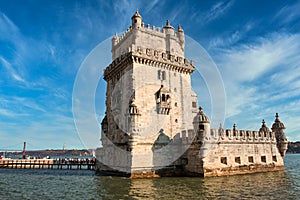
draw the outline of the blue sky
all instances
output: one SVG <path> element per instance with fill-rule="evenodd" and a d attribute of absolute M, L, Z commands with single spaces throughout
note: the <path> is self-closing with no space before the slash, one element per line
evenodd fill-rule
<path fill-rule="evenodd" d="M 84 148 L 76 129 L 73 118 L 72 109 L 72 97 L 73 87 L 77 72 L 84 60 L 97 45 L 114 34 L 124 32 L 131 24 L 131 18 L 137 7 L 143 17 L 143 21 L 157 27 L 163 27 L 168 18 L 172 25 L 181 24 L 186 34 L 198 42 L 209 54 L 215 62 L 222 76 L 226 93 L 226 115 L 225 128 L 231 128 L 234 122 L 239 129 L 258 130 L 261 125 L 261 120 L 265 119 L 268 126 L 273 124 L 275 112 L 279 113 L 281 119 L 286 125 L 288 138 L 293 141 L 300 140 L 300 11 L 300 1 L 190 1 L 186 0 L 178 1 L 118 1 L 58 1 L 54 0 L 32 1 L 25 1 L 12 0 L 8 1 L 0 1 L 0 141 L 0 149 L 21 149 L 23 141 L 27 141 L 29 149 L 51 149 L 62 148 L 64 143 L 70 148 Z M 105 88 L 101 79 L 96 96 L 96 118 L 101 119 L 105 111 L 104 104 Z M 198 93 L 199 102 L 210 114 L 210 101 L 208 95 L 202 96 Z M 205 91 L 200 77 L 194 76 L 193 85 L 196 91 Z M 93 133 L 99 137 L 101 133 Z"/>

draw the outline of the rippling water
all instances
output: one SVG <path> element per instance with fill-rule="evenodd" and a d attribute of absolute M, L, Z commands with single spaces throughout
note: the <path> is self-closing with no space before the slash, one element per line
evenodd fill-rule
<path fill-rule="evenodd" d="M 300 199 L 300 154 L 286 155 L 285 162 L 286 170 L 277 172 L 260 173 L 249 175 L 240 175 L 224 177 L 202 178 L 167 178 L 145 179 L 137 179 L 131 180 L 127 178 L 115 177 L 104 177 L 95 175 L 93 171 L 81 170 L 75 170 L 71 171 L 63 170 L 5 169 L 0 169 L 0 199 L 283 199 Z"/>

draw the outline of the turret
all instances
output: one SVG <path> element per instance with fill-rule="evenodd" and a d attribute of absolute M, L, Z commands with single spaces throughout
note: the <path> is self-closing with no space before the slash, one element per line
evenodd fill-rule
<path fill-rule="evenodd" d="M 196 133 L 199 140 L 202 141 L 203 141 L 203 138 L 209 134 L 210 130 L 210 123 L 209 119 L 205 114 L 203 111 L 201 105 L 199 108 L 199 112 L 197 114 L 194 118 L 193 122 L 195 133 Z"/>
<path fill-rule="evenodd" d="M 277 143 L 277 147 L 282 157 L 285 155 L 287 149 L 288 143 L 288 141 L 286 137 L 285 130 L 286 129 L 283 123 L 279 120 L 279 116 L 277 112 L 275 116 L 275 121 L 272 126 L 272 132 L 276 133 L 275 134 L 275 136 Z"/>
<path fill-rule="evenodd" d="M 271 131 L 270 130 L 266 125 L 264 119 L 262 121 L 262 125 L 260 129 L 259 128 L 259 132 L 266 134 L 268 134 L 268 136 Z"/>
<path fill-rule="evenodd" d="M 129 124 L 128 131 L 130 136 L 129 138 L 129 142 L 130 148 L 131 150 L 136 143 L 137 143 L 139 134 L 139 127 L 138 122 L 139 124 L 139 119 L 140 113 L 135 103 L 135 98 L 133 97 L 129 104 L 129 115 L 130 119 L 129 120 Z"/>
<path fill-rule="evenodd" d="M 116 44 L 117 45 L 119 38 L 117 34 L 117 33 L 113 36 L 112 41 L 112 46 L 113 48 Z"/>
<path fill-rule="evenodd" d="M 166 22 L 166 26 L 163 27 L 163 29 L 167 36 L 168 35 L 174 35 L 174 27 L 170 25 L 170 23 L 168 19 Z"/>
<path fill-rule="evenodd" d="M 184 32 L 180 25 L 181 24 L 178 24 L 178 28 L 176 32 L 177 34 L 178 39 L 179 37 L 179 42 L 183 51 L 184 51 L 185 40 L 184 36 Z"/>
<path fill-rule="evenodd" d="M 131 20 L 132 18 L 132 28 L 134 29 L 138 28 L 137 29 L 141 27 L 142 25 L 142 16 L 139 14 L 138 9 L 137 9 L 135 13 L 132 17 Z"/>

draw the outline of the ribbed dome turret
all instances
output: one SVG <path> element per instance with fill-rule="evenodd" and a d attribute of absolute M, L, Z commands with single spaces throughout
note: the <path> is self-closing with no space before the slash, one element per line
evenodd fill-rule
<path fill-rule="evenodd" d="M 196 120 L 200 123 L 210 123 L 209 119 L 205 114 L 203 111 L 201 105 L 199 108 L 199 112 L 197 113 Z"/>
<path fill-rule="evenodd" d="M 259 132 L 261 132 L 270 133 L 270 129 L 266 126 L 264 119 L 262 121 L 262 125 L 260 129 L 259 128 Z"/>
<path fill-rule="evenodd" d="M 138 10 L 138 8 L 135 13 L 132 17 L 131 20 L 132 18 L 132 27 L 133 29 L 137 29 L 141 28 L 142 24 L 142 17 L 139 13 Z"/>
<path fill-rule="evenodd" d="M 279 120 L 279 116 L 277 112 L 275 116 L 276 117 L 275 121 L 272 126 L 272 130 L 274 131 L 274 129 L 285 129 L 285 125 Z"/>
<path fill-rule="evenodd" d="M 132 19 L 137 18 L 142 18 L 142 17 L 139 13 L 137 8 L 136 11 L 132 17 Z"/>

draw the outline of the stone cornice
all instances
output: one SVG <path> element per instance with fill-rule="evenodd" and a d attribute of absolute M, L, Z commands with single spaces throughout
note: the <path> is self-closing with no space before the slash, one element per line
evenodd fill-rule
<path fill-rule="evenodd" d="M 160 68 L 179 72 L 180 73 L 192 74 L 194 70 L 194 65 L 193 61 L 190 61 L 182 57 L 176 56 L 168 52 L 159 51 L 159 50 L 152 49 L 146 48 L 148 49 L 138 49 L 134 51 L 124 54 L 117 58 L 105 69 L 104 74 L 104 79 L 109 80 L 110 78 L 124 70 L 129 64 L 137 63 Z"/>

